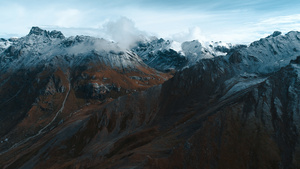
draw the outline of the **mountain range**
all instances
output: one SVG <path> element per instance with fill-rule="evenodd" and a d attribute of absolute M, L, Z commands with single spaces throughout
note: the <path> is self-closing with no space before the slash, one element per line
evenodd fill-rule
<path fill-rule="evenodd" d="M 281 169 L 300 168 L 300 32 L 292 31 L 284 35 L 280 32 L 276 31 L 271 35 L 247 45 L 236 45 L 220 42 L 201 43 L 196 40 L 181 43 L 179 50 L 174 48 L 174 41 L 155 37 L 147 40 L 139 41 L 130 49 L 120 48 L 118 43 L 99 38 L 85 36 L 65 37 L 61 32 L 44 30 L 33 26 L 28 35 L 20 38 L 0 39 L 0 168 L 165 168 L 277 168 Z"/>

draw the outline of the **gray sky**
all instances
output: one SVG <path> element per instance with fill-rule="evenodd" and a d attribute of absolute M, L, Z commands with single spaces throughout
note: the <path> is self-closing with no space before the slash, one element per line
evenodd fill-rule
<path fill-rule="evenodd" d="M 87 0 L 83 1 L 77 0 L 56 0 L 48 1 L 42 0 L 38 1 L 28 0 L 4 0 L 0 2 L 0 36 L 5 38 L 17 36 L 18 37 L 26 35 L 32 26 L 37 26 L 49 30 L 61 30 L 66 36 L 77 35 L 89 35 L 108 38 L 112 38 L 113 34 L 120 32 L 153 35 L 166 38 L 170 38 L 180 41 L 197 39 L 203 41 L 222 41 L 236 43 L 248 43 L 266 36 L 276 30 L 281 31 L 285 33 L 292 30 L 300 30 L 300 0 L 271 0 L 253 0 L 249 1 L 233 0 L 163 0 Z M 108 27 L 114 25 L 118 28 Z M 107 29 L 113 28 L 114 32 Z"/>

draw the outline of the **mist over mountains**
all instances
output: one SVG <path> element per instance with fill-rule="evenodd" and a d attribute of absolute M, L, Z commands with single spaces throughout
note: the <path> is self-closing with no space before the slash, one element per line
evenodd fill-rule
<path fill-rule="evenodd" d="M 277 31 L 248 45 L 242 45 L 219 42 L 193 40 L 181 42 L 148 35 L 138 30 L 130 20 L 123 18 L 117 22 L 108 22 L 103 30 L 109 38 L 100 38 L 82 35 L 67 37 L 61 32 L 44 30 L 38 27 L 32 27 L 28 35 L 20 38 L 0 39 L 0 168 L 240 168 L 300 168 L 300 162 L 300 77 L 300 32 L 294 31 L 283 34 Z"/>

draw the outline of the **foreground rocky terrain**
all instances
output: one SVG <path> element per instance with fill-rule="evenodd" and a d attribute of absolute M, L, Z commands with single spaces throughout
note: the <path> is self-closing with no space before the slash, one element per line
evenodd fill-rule
<path fill-rule="evenodd" d="M 222 55 L 212 55 L 191 61 L 198 54 L 193 52 L 183 54 L 170 49 L 154 50 L 155 43 L 169 43 L 163 40 L 149 42 L 143 45 L 139 44 L 131 51 L 119 51 L 101 50 L 101 54 L 94 48 L 83 53 L 71 55 L 68 46 L 65 53 L 51 54 L 45 58 L 52 60 L 45 62 L 30 62 L 17 69 L 18 63 L 24 63 L 19 58 L 45 57 L 44 54 L 35 54 L 33 48 L 27 56 L 28 50 L 23 53 L 15 42 L 0 55 L 2 68 L 0 91 L 1 107 L 1 135 L 0 168 L 238 168 L 300 168 L 299 128 L 300 124 L 300 83 L 299 79 L 300 65 L 300 32 L 289 32 L 286 36 L 274 31 L 274 34 L 246 46 L 241 45 L 222 49 Z M 43 34 L 49 34 L 50 40 L 56 44 L 55 50 L 73 38 L 72 44 L 90 43 L 91 39 L 76 43 L 76 37 L 67 39 L 61 35 L 57 36 L 58 32 L 48 32 L 34 27 L 28 36 L 39 37 Z M 174 76 L 159 71 L 168 72 L 170 68 L 176 71 Z M 104 59 L 119 58 L 110 65 Z M 62 37 L 58 42 L 52 38 Z M 182 49 L 192 49 L 192 47 L 186 48 L 183 43 Z M 196 41 L 189 43 L 195 46 Z M 148 58 L 152 58 L 151 62 L 147 62 Z M 143 54 L 136 52 L 143 50 Z M 124 57 L 129 59 L 123 62 Z"/>

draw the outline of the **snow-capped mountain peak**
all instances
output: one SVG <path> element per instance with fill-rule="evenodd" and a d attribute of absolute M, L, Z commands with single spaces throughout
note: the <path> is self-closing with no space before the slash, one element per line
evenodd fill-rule
<path fill-rule="evenodd" d="M 66 37 L 59 31 L 54 30 L 50 32 L 42 29 L 38 27 L 32 27 L 28 35 L 28 36 L 33 35 L 40 36 L 44 36 L 50 38 L 56 38 L 63 39 Z"/>
<path fill-rule="evenodd" d="M 284 35 L 277 31 L 276 30 L 273 34 L 265 38 L 263 38 L 248 45 L 250 46 L 237 49 L 231 51 L 229 55 L 229 61 L 237 63 L 241 63 L 246 66 L 245 70 L 252 72 L 269 73 L 277 70 L 284 66 L 288 65 L 290 61 L 300 55 L 300 32 L 292 31 Z"/>
<path fill-rule="evenodd" d="M 173 69 L 180 70 L 180 69 L 194 65 L 202 59 L 215 57 L 220 56 L 225 56 L 229 50 L 233 47 L 233 45 L 220 42 L 209 42 L 202 44 L 198 40 L 188 41 L 181 43 L 174 41 L 170 40 L 158 39 L 156 38 L 151 41 L 147 41 L 138 43 L 132 50 L 140 56 L 146 64 L 159 70 L 166 71 Z"/>
<path fill-rule="evenodd" d="M 121 68 L 121 69 L 131 67 L 133 68 L 141 65 L 145 66 L 141 59 L 135 54 L 133 52 L 121 49 L 116 43 L 110 42 L 104 39 L 87 36 L 78 36 L 65 38 L 65 36 L 59 31 L 47 31 L 37 27 L 32 27 L 28 35 L 9 43 L 10 46 L 1 47 L 3 49 L 0 55 L 0 60 L 1 70 L 25 68 L 38 65 L 51 64 L 49 63 L 56 62 L 51 65 L 64 65 L 64 67 L 69 67 L 75 64 L 83 64 L 82 62 L 100 62 L 97 64 L 104 64 L 112 67 Z M 8 42 L 1 42 L 0 44 L 4 43 Z"/>

